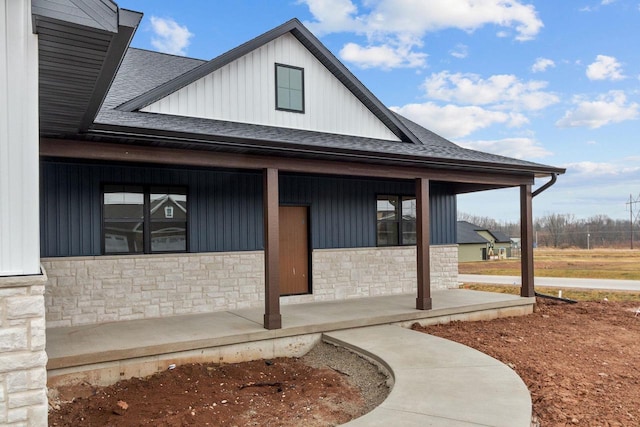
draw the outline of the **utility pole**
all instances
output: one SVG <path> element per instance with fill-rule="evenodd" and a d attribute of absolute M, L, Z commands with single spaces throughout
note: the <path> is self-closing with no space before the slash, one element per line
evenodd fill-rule
<path fill-rule="evenodd" d="M 630 201 L 625 204 L 629 205 L 630 217 L 630 249 L 634 249 L 634 224 L 638 214 L 635 217 L 633 213 L 634 208 L 633 210 L 634 205 L 640 203 L 640 195 L 635 199 L 634 200 L 633 195 L 630 194 L 629 200 Z"/>

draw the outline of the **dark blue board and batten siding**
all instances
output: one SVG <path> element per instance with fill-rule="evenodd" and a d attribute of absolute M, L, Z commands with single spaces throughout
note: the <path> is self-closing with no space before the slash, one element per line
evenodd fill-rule
<path fill-rule="evenodd" d="M 43 257 L 101 255 L 101 192 L 103 184 L 178 185 L 188 188 L 189 252 L 208 252 L 257 250 L 263 248 L 262 199 L 262 174 L 257 171 L 242 171 L 187 169 L 170 167 L 88 164 L 42 161 L 41 166 L 41 251 Z M 403 181 L 282 174 L 280 178 L 280 204 L 285 205 L 306 205 L 310 207 L 312 245 L 314 249 L 329 248 L 372 247 L 376 245 L 376 194 L 413 195 L 415 190 L 413 181 Z M 449 192 L 446 184 L 431 183 L 431 241 L 434 245 L 455 243 L 456 221 L 456 197 Z"/>

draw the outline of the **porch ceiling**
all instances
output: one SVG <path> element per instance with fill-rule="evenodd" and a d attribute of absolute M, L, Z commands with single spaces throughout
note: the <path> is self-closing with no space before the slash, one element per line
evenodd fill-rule
<path fill-rule="evenodd" d="M 44 0 L 32 0 L 33 31 L 38 34 L 39 58 L 39 88 L 40 134 L 50 136 L 76 135 L 86 130 L 93 121 L 106 96 L 112 80 L 142 15 L 137 12 L 119 9 L 111 0 L 102 0 L 89 3 L 84 0 L 62 0 L 55 2 Z"/>

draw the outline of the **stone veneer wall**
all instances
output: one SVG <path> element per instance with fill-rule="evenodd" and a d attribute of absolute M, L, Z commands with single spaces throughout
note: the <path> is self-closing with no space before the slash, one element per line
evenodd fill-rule
<path fill-rule="evenodd" d="M 24 276 L 0 277 L 0 426 L 47 426 L 48 407 L 46 389 L 47 374 L 46 370 L 47 356 L 45 352 L 45 307 L 43 294 L 45 290 L 46 276 Z"/>
<path fill-rule="evenodd" d="M 313 294 L 282 298 L 286 302 L 292 303 L 335 300 L 417 292 L 416 246 L 401 246 L 399 247 L 381 247 L 313 250 Z M 445 289 L 458 287 L 458 245 L 430 245 L 431 289 Z"/>
<path fill-rule="evenodd" d="M 47 327 L 60 327 L 116 321 L 163 317 L 216 311 L 231 310 L 261 305 L 264 300 L 264 258 L 263 251 L 185 254 L 106 256 L 58 258 L 43 259 L 42 264 L 48 273 L 49 281 L 45 295 Z"/>
<path fill-rule="evenodd" d="M 59 327 L 227 310 L 262 306 L 264 302 L 264 257 L 262 251 L 254 252 L 231 252 L 188 254 L 79 257 L 42 259 L 42 263 L 49 276 L 45 297 L 47 327 Z M 331 249 L 313 251 L 313 294 L 283 297 L 281 304 L 335 300 L 416 292 L 416 251 L 415 247 L 389 247 L 383 248 Z M 431 267 L 432 289 L 457 287 L 457 245 L 431 246 Z"/>

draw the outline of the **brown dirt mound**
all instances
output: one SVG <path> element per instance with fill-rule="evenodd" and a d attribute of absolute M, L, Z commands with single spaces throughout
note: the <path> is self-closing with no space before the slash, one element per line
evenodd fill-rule
<path fill-rule="evenodd" d="M 84 384 L 60 388 L 51 392 L 50 426 L 189 426 L 327 426 L 341 424 L 366 413 L 381 402 L 387 396 L 386 378 L 375 366 L 351 352 L 322 343 L 302 359 L 282 358 L 224 365 L 208 364 L 188 364 L 144 378 L 136 378 L 119 382 L 113 386 L 97 388 Z"/>

